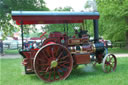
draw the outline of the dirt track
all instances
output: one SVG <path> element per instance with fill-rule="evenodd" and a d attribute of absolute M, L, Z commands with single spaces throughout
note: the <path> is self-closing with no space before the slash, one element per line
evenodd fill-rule
<path fill-rule="evenodd" d="M 10 59 L 17 58 L 21 58 L 23 57 L 19 54 L 12 54 L 8 55 L 10 54 L 6 54 L 3 56 L 0 55 L 0 59 L 3 58 L 1 59 L 5 59 L 12 58 Z M 128 53 L 126 54 L 127 53 L 123 54 L 119 54 L 115 53 L 115 56 L 118 57 L 128 57 Z"/>

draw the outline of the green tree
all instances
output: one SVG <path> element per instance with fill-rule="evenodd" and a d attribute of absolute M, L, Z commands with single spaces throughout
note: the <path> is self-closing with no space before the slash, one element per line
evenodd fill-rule
<path fill-rule="evenodd" d="M 69 6 L 67 6 L 63 8 L 62 7 L 56 8 L 55 7 L 54 11 L 73 11 L 73 8 Z"/>
<path fill-rule="evenodd" d="M 0 0 L 0 29 L 3 33 L 3 35 L 2 35 L 4 38 L 8 35 L 12 35 L 13 33 L 14 32 L 18 30 L 17 27 L 15 27 L 13 23 L 10 22 L 11 18 L 11 12 L 12 10 L 15 11 L 13 10 L 18 11 L 44 11 L 49 10 L 45 5 L 45 4 L 44 0 Z"/>
<path fill-rule="evenodd" d="M 97 0 L 98 10 L 100 13 L 99 28 L 101 36 L 102 35 L 107 39 L 109 39 L 113 41 L 126 41 L 128 44 L 128 8 L 127 10 L 128 4 L 128 0 Z"/>

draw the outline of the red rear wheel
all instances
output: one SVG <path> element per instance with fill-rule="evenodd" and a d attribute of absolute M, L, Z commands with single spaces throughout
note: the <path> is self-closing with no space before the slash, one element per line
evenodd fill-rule
<path fill-rule="evenodd" d="M 66 79 L 69 75 L 72 70 L 73 62 L 72 56 L 71 55 L 69 51 L 64 46 L 57 44 L 49 44 L 51 45 L 46 45 L 41 48 L 37 53 L 34 59 L 34 68 L 35 72 L 38 76 L 41 79 L 47 82 L 51 82 L 59 80 Z"/>

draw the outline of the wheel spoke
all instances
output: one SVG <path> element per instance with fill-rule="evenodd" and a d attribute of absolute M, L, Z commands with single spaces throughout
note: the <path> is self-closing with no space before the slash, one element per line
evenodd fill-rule
<path fill-rule="evenodd" d="M 60 58 L 61 60 L 66 58 L 70 56 L 68 55 Z"/>
<path fill-rule="evenodd" d="M 110 71 L 113 70 L 113 67 L 110 63 Z"/>
<path fill-rule="evenodd" d="M 108 56 L 106 60 L 107 60 L 108 63 L 110 59 L 110 56 Z"/>
<path fill-rule="evenodd" d="M 40 70 L 38 70 L 38 72 L 41 76 L 45 76 L 47 72 L 46 71 L 43 71 L 43 69 Z M 45 70 L 45 69 L 44 70 Z"/>
<path fill-rule="evenodd" d="M 110 63 L 113 58 L 112 56 L 109 60 Z"/>
<path fill-rule="evenodd" d="M 51 67 L 47 67 L 45 71 L 48 72 L 50 68 Z"/>
<path fill-rule="evenodd" d="M 50 56 L 48 52 L 44 50 L 45 55 L 49 58 L 50 58 Z"/>
<path fill-rule="evenodd" d="M 115 64 L 115 61 L 113 61 L 112 64 Z"/>
<path fill-rule="evenodd" d="M 37 60 L 42 62 L 42 59 L 39 59 Z"/>
<path fill-rule="evenodd" d="M 57 73 L 61 79 L 61 77 L 62 76 L 59 71 L 57 71 Z"/>
<path fill-rule="evenodd" d="M 66 72 L 59 66 L 57 66 L 59 69 L 60 70 L 63 72 Z"/>
<path fill-rule="evenodd" d="M 108 70 L 108 66 L 109 65 L 105 64 L 105 69 Z"/>
<path fill-rule="evenodd" d="M 52 45 L 51 50 L 51 55 L 54 59 L 54 49 Z"/>
<path fill-rule="evenodd" d="M 59 50 L 62 48 L 58 47 L 56 51 L 55 56 L 58 56 Z"/>
<path fill-rule="evenodd" d="M 41 66 L 49 66 L 49 64 L 38 64 Z"/>
<path fill-rule="evenodd" d="M 108 65 L 113 68 L 112 64 Z"/>
<path fill-rule="evenodd" d="M 59 55 L 57 59 L 58 60 L 59 60 L 63 53 L 63 50 Z"/>
<path fill-rule="evenodd" d="M 60 64 L 60 66 L 61 66 L 68 69 L 69 67 L 64 64 Z"/>
<path fill-rule="evenodd" d="M 40 51 L 44 54 L 44 56 L 48 61 L 48 57 L 44 51 Z M 46 58 L 46 56 L 47 56 L 47 57 Z"/>
<path fill-rule="evenodd" d="M 106 72 L 110 72 L 112 67 L 110 63 L 109 64 L 105 64 L 106 68 Z"/>
<path fill-rule="evenodd" d="M 41 70 L 46 71 L 46 69 L 49 67 L 42 67 Z"/>
<path fill-rule="evenodd" d="M 51 69 L 49 72 L 49 76 L 48 80 L 51 80 Z"/>
<path fill-rule="evenodd" d="M 59 53 L 60 49 L 61 50 L 63 49 L 60 47 L 57 48 L 59 49 L 55 52 Z"/>
<path fill-rule="evenodd" d="M 110 60 L 110 54 L 107 59 Z"/>
<path fill-rule="evenodd" d="M 56 80 L 56 74 L 55 76 L 56 72 L 55 68 L 53 68 L 54 74 L 54 80 Z"/>
<path fill-rule="evenodd" d="M 105 64 L 108 65 L 108 61 L 106 59 Z"/>
<path fill-rule="evenodd" d="M 47 72 L 43 72 L 43 75 L 41 76 L 45 76 Z"/>
<path fill-rule="evenodd" d="M 42 52 L 38 54 L 40 58 L 40 60 L 42 59 L 49 60 L 45 57 L 47 56 L 43 57 L 44 56 L 40 54 L 42 53 L 43 54 Z"/>
<path fill-rule="evenodd" d="M 60 63 L 65 64 L 69 64 L 71 62 L 64 61 L 60 61 L 57 63 L 62 64 Z"/>

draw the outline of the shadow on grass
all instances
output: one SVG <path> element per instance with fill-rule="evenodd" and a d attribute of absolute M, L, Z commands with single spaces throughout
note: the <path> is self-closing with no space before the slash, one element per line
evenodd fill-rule
<path fill-rule="evenodd" d="M 92 76 L 100 75 L 104 73 L 102 70 L 101 65 L 99 65 L 95 67 L 91 67 L 95 70 L 93 71 L 86 71 L 86 69 L 89 69 L 83 66 L 80 68 L 78 67 L 77 69 L 73 69 L 69 77 L 68 78 L 69 80 L 72 79 L 70 80 L 75 79 L 79 77 L 83 78 L 81 77 L 87 78 L 89 78 L 87 77 L 94 75 Z"/>
<path fill-rule="evenodd" d="M 113 76 L 122 75 L 125 73 L 128 73 L 127 67 L 128 63 L 127 65 L 128 59 L 128 58 L 122 59 L 124 58 L 117 58 L 117 67 L 115 72 L 108 73 L 104 73 L 102 69 L 102 64 L 98 64 L 94 67 L 92 67 L 96 70 L 95 71 L 89 72 L 85 72 L 83 69 L 85 68 L 83 64 L 83 66 L 79 66 L 77 69 L 73 69 L 72 71 L 66 80 L 67 81 L 66 82 L 71 81 L 76 81 L 78 78 L 78 80 L 81 79 L 88 79 L 90 76 L 92 80 L 94 76 L 94 78 L 97 77 L 97 79 L 99 75 L 101 79 L 102 76 L 103 78 L 106 77 L 104 78 L 111 76 L 109 77 Z M 43 82 L 36 76 L 38 75 L 34 74 L 30 77 L 31 79 L 32 80 L 38 82 Z M 65 81 L 65 80 L 62 80 L 60 81 L 64 83 Z"/>
<path fill-rule="evenodd" d="M 104 76 L 104 73 L 101 68 L 101 65 L 99 65 L 95 67 L 92 67 L 96 70 L 92 72 L 86 72 L 82 69 L 86 69 L 85 68 L 84 64 L 82 67 L 78 67 L 77 69 L 73 69 L 72 71 L 68 77 L 68 78 L 65 79 L 68 80 L 73 80 L 80 77 L 82 78 L 82 77 L 86 78 L 87 77 L 88 78 L 89 76 L 96 75 L 94 76 L 99 75 L 103 74 Z M 40 80 L 36 74 L 32 74 L 30 78 L 31 78 L 31 80 L 37 81 L 41 81 L 41 78 Z"/>
<path fill-rule="evenodd" d="M 40 81 L 40 80 L 36 74 L 32 74 L 30 78 L 32 79 L 30 80 L 35 80 Z"/>

